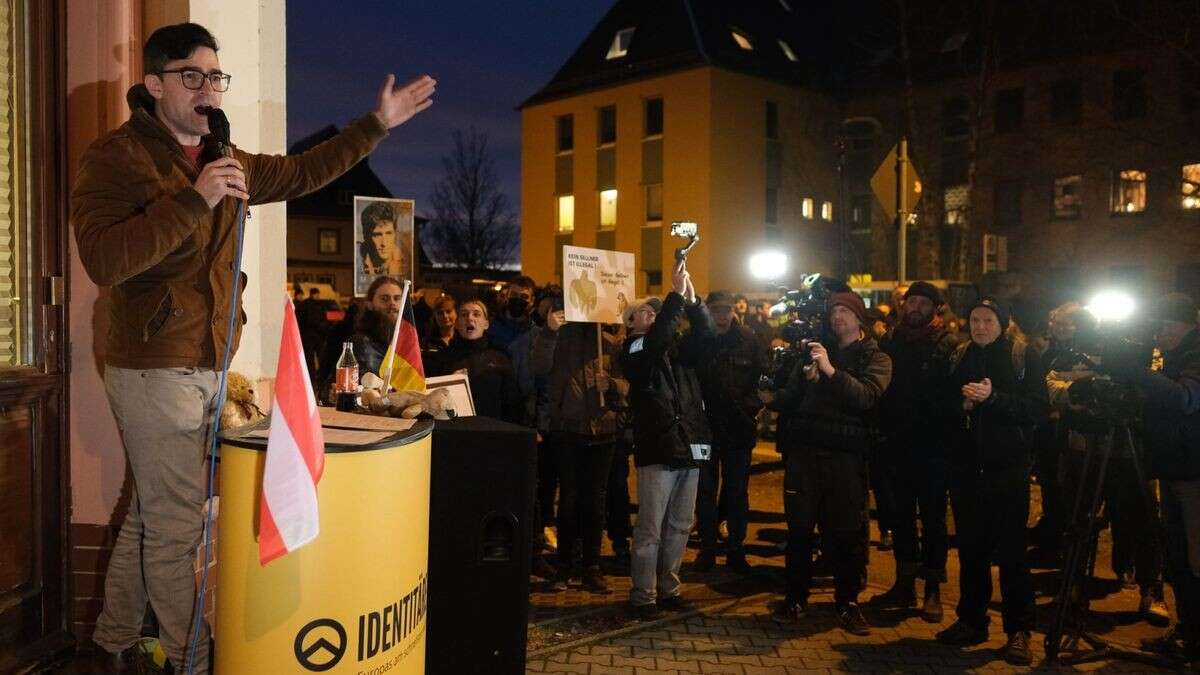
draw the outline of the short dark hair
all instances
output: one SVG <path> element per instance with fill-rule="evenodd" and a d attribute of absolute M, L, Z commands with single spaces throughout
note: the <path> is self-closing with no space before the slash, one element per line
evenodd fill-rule
<path fill-rule="evenodd" d="M 218 52 L 218 45 L 213 35 L 204 27 L 194 23 L 181 23 L 162 27 L 153 32 L 143 47 L 143 61 L 145 72 L 149 74 L 160 73 L 169 61 L 188 58 L 198 47 L 206 47 Z"/>
<path fill-rule="evenodd" d="M 518 287 L 527 288 L 532 290 L 537 288 L 536 283 L 531 277 L 524 275 L 516 276 L 508 282 L 508 285 Z"/>

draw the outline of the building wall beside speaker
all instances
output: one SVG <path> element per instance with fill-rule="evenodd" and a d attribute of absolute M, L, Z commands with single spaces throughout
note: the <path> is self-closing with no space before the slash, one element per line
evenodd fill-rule
<path fill-rule="evenodd" d="M 525 670 L 532 520 L 536 473 L 536 435 L 533 430 L 483 417 L 466 417 L 437 423 L 433 436 L 431 483 L 427 672 L 432 675 L 519 674 Z"/>

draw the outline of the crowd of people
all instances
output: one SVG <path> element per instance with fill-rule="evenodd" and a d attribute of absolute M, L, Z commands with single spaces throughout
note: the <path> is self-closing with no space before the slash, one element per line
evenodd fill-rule
<path fill-rule="evenodd" d="M 427 375 L 467 371 L 479 413 L 537 429 L 539 444 L 532 571 L 556 591 L 577 583 L 593 593 L 608 593 L 611 573 L 631 576 L 630 609 L 642 619 L 688 608 L 680 593 L 680 567 L 690 537 L 698 541 L 695 571 L 713 571 L 721 554 L 728 569 L 741 575 L 753 570 L 746 556 L 751 456 L 762 435 L 772 435 L 784 460 L 786 588 L 773 617 L 783 624 L 805 620 L 815 565 L 826 565 L 833 576 L 835 613 L 842 628 L 856 635 L 871 632 L 858 603 L 865 589 L 872 499 L 882 548 L 894 552 L 894 585 L 866 601 L 876 607 L 914 609 L 930 624 L 945 621 L 940 586 L 946 582 L 951 508 L 960 570 L 955 620 L 936 636 L 945 643 L 967 646 L 987 641 L 993 562 L 999 567 L 1002 624 L 1009 663 L 1029 663 L 1035 604 L 1030 562 L 1061 567 L 1065 546 L 1080 536 L 1076 503 L 1087 453 L 1108 442 L 1113 452 L 1101 493 L 1104 520 L 1112 530 L 1112 568 L 1127 586 L 1140 588 L 1139 616 L 1157 626 L 1170 623 L 1163 590 L 1164 563 L 1179 602 L 1180 624 L 1146 648 L 1196 656 L 1200 551 L 1200 446 L 1191 432 L 1200 395 L 1196 306 L 1184 296 L 1170 295 L 1151 310 L 1158 354 L 1153 370 L 1149 351 L 1106 367 L 1096 318 L 1077 302 L 1053 310 L 1044 337 L 1027 337 L 1002 301 L 983 296 L 960 318 L 950 312 L 938 288 L 921 280 L 898 290 L 892 301 L 870 309 L 849 287 L 835 288 L 825 303 L 823 335 L 788 345 L 768 302 L 754 305 L 742 294 L 716 290 L 701 298 L 681 264 L 665 297 L 638 299 L 625 308 L 623 326 L 565 322 L 562 287 L 518 276 L 487 301 L 419 290 L 413 297 Z M 383 275 L 371 285 L 363 306 L 321 337 L 335 346 L 318 359 L 318 386 L 333 378 L 328 363 L 347 339 L 365 369 L 377 368 L 400 313 L 401 280 Z M 1134 424 L 1129 443 L 1090 405 L 1098 381 L 1117 381 L 1162 424 Z M 1042 510 L 1037 526 L 1027 529 L 1033 481 L 1040 485 Z M 630 461 L 637 470 L 637 523 L 631 522 Z M 610 540 L 615 564 L 601 569 L 603 536 Z M 781 369 L 771 351 L 800 354 Z M 1140 483 L 1134 462 L 1139 457 L 1150 470 Z M 1165 523 L 1166 548 L 1154 533 Z"/>

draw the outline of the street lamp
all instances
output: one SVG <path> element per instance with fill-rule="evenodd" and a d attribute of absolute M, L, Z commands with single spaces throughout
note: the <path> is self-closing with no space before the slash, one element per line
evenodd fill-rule
<path fill-rule="evenodd" d="M 765 250 L 754 254 L 749 259 L 749 268 L 753 277 L 761 281 L 772 282 L 782 278 L 787 273 L 788 261 L 787 255 L 777 250 Z"/>
<path fill-rule="evenodd" d="M 1131 295 L 1120 290 L 1111 289 L 1102 291 L 1093 296 L 1085 308 L 1102 324 L 1121 322 L 1133 314 L 1136 304 Z"/>

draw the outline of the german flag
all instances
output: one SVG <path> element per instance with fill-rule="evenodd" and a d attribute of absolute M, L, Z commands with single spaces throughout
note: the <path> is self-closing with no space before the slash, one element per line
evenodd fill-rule
<path fill-rule="evenodd" d="M 397 391 L 426 391 L 425 373 L 421 355 L 420 343 L 410 298 L 405 304 L 394 353 L 385 354 L 380 366 L 380 376 L 385 378 L 390 365 L 392 369 L 390 385 Z"/>

